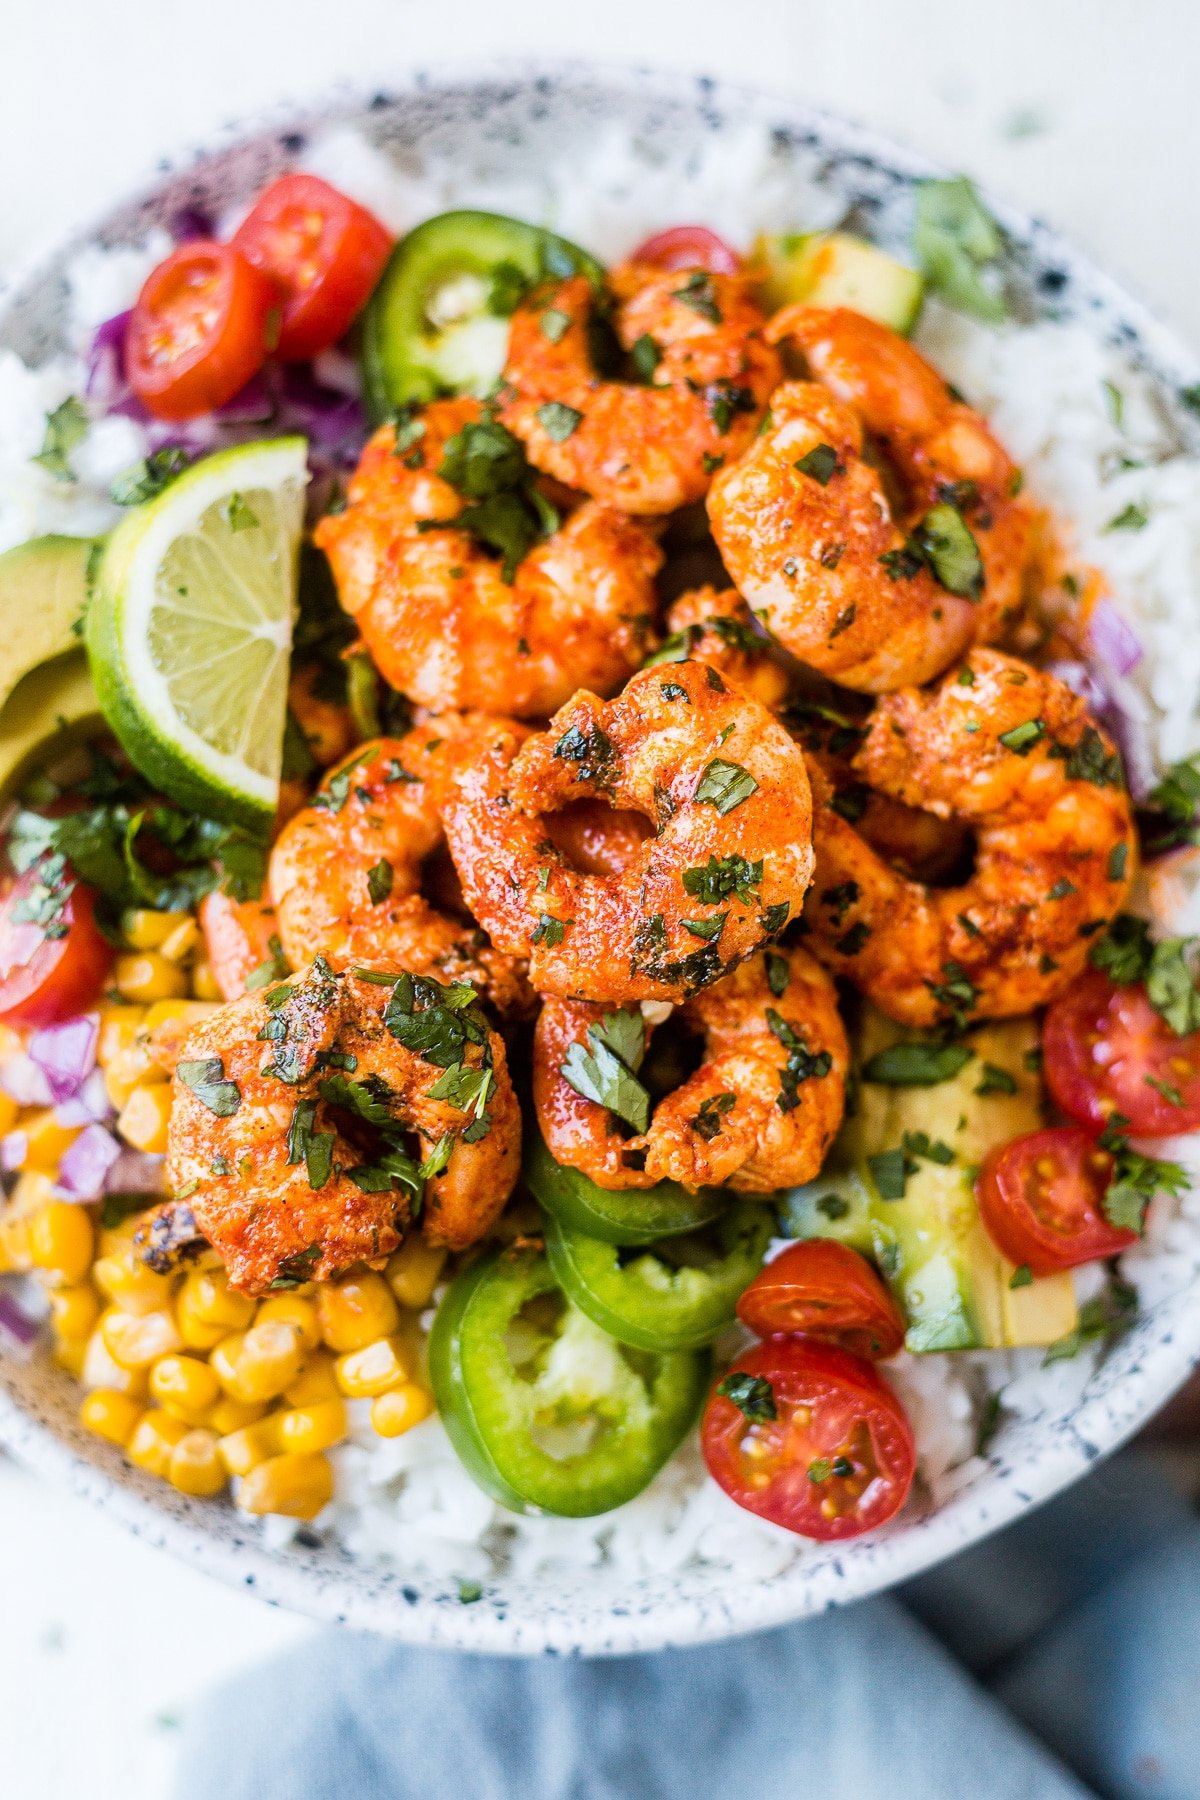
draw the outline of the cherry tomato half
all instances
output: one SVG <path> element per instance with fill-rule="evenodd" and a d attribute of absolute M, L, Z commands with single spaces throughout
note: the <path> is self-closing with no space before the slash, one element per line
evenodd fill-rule
<path fill-rule="evenodd" d="M 654 265 L 666 271 L 676 271 L 702 269 L 719 274 L 735 274 L 741 269 L 741 260 L 737 253 L 712 231 L 702 226 L 678 226 L 651 236 L 633 252 L 630 261 Z"/>
<path fill-rule="evenodd" d="M 761 1338 L 792 1333 L 836 1344 L 860 1357 L 885 1358 L 894 1355 L 903 1345 L 906 1327 L 903 1315 L 868 1261 L 854 1249 L 834 1240 L 816 1238 L 793 1244 L 767 1263 L 744 1291 L 737 1305 L 738 1319 Z"/>
<path fill-rule="evenodd" d="M 900 1400 L 869 1363 L 835 1347 L 793 1338 L 772 1338 L 741 1355 L 710 1396 L 702 1424 L 702 1449 L 710 1474 L 738 1505 L 802 1535 L 828 1541 L 853 1537 L 884 1523 L 902 1507 L 913 1480 L 916 1456 L 912 1431 Z M 728 1396 L 731 1389 L 740 1394 L 741 1406 Z"/>
<path fill-rule="evenodd" d="M 0 1018 L 13 1025 L 42 1026 L 84 1011 L 97 998 L 115 954 L 95 925 L 92 890 L 73 882 L 69 872 L 52 879 L 39 862 L 19 876 L 0 902 Z"/>
<path fill-rule="evenodd" d="M 272 282 L 230 246 L 196 239 L 180 246 L 148 276 L 134 307 L 126 341 L 126 368 L 133 390 L 152 413 L 166 420 L 183 420 L 220 407 L 237 393 L 263 365 L 277 328 L 280 301 Z"/>
<path fill-rule="evenodd" d="M 1049 1007 L 1043 1027 L 1044 1073 L 1055 1103 L 1070 1117 L 1099 1131 L 1114 1113 L 1122 1113 L 1134 1135 L 1165 1136 L 1200 1129 L 1200 1033 L 1178 1036 L 1150 1003 L 1143 985 L 1116 986 L 1099 972 L 1088 972 Z"/>
<path fill-rule="evenodd" d="M 1114 1255 L 1137 1241 L 1136 1232 L 1111 1226 L 1103 1214 L 1102 1199 L 1113 1172 L 1113 1159 L 1082 1128 L 1048 1128 L 1019 1138 L 988 1153 L 975 1184 L 979 1210 L 990 1236 L 1005 1256 L 1018 1265 L 1026 1265 L 1034 1276 L 1041 1276 Z"/>
<path fill-rule="evenodd" d="M 282 299 L 282 320 L 277 353 L 283 360 L 307 360 L 343 337 L 371 293 L 392 249 L 392 236 L 371 213 L 316 176 L 294 172 L 278 179 L 261 195 L 232 238 L 232 247 L 274 281 Z"/>

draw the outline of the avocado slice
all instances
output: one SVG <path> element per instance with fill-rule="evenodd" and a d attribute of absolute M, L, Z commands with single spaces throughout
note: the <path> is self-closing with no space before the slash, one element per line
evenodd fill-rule
<path fill-rule="evenodd" d="M 82 642 L 77 632 L 87 598 L 89 562 L 97 543 L 94 539 L 62 536 L 41 536 L 0 554 L 0 707 L 7 700 L 23 677 L 36 667 L 77 647 Z"/>
<path fill-rule="evenodd" d="M 858 1169 L 838 1156 L 836 1150 L 816 1180 L 782 1193 L 777 1197 L 777 1210 L 783 1235 L 794 1238 L 833 1238 L 869 1256 L 874 1252 L 871 1219 L 872 1190 Z"/>
<path fill-rule="evenodd" d="M 10 797 L 36 765 L 45 761 L 51 745 L 56 757 L 105 727 L 91 679 L 85 652 L 79 648 L 40 664 L 21 677 L 0 708 L 0 800 Z"/>
<path fill-rule="evenodd" d="M 974 1054 L 954 1077 L 928 1086 L 894 1086 L 863 1080 L 857 1111 L 838 1143 L 866 1186 L 873 1250 L 908 1318 L 907 1348 L 916 1351 L 1048 1345 L 1075 1327 L 1076 1309 L 1072 1279 L 1067 1272 L 1011 1287 L 1016 1268 L 997 1251 L 980 1220 L 973 1190 L 978 1165 L 990 1148 L 1041 1127 L 1041 1081 L 1030 1061 L 1039 1039 L 1034 1021 L 1018 1020 L 985 1025 L 965 1040 Z M 864 1019 L 859 1047 L 864 1064 L 877 1052 L 907 1035 L 873 1010 Z M 904 1157 L 903 1197 L 888 1198 L 897 1191 L 900 1157 Z"/>
<path fill-rule="evenodd" d="M 907 335 L 915 324 L 923 300 L 924 282 L 921 273 L 897 262 L 864 239 L 842 232 L 804 234 L 760 235 L 754 246 L 751 259 L 761 271 L 760 298 L 768 311 L 796 301 L 813 306 L 850 308 Z"/>

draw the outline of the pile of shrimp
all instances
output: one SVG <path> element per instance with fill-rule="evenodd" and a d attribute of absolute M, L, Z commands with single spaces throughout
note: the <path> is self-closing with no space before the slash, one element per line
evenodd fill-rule
<path fill-rule="evenodd" d="M 307 1255 L 317 1276 L 385 1257 L 410 1230 L 460 1249 L 490 1232 L 517 1179 L 522 1107 L 505 1043 L 534 1019 L 528 1108 L 554 1157 L 606 1188 L 726 1186 L 760 1196 L 817 1176 L 842 1121 L 850 1058 L 837 979 L 909 1027 L 951 1029 L 1036 1010 L 1079 974 L 1092 939 L 1118 913 L 1134 871 L 1133 817 L 1114 747 L 1063 682 L 1012 654 L 1033 584 L 1039 519 L 992 430 L 904 338 L 856 312 L 790 306 L 768 321 L 748 276 L 633 265 L 613 271 L 605 297 L 582 275 L 538 287 L 514 311 L 503 379 L 492 402 L 449 398 L 406 409 L 368 441 L 343 508 L 316 527 L 344 608 L 382 680 L 417 709 L 410 726 L 366 740 L 303 668 L 293 680 L 292 711 L 324 773 L 285 799 L 261 900 L 208 899 L 201 920 L 224 1005 L 172 1050 L 175 1059 L 237 1089 L 243 1103 L 222 1117 L 177 1078 L 167 1168 L 189 1191 L 189 1219 L 252 1292 Z M 578 1065 L 620 1042 L 631 1082 L 655 1041 L 683 1033 L 700 1059 L 632 1120 L 579 1083 Z M 656 587 L 674 512 L 706 510 L 715 578 L 661 607 Z M 617 372 L 593 364 L 597 315 L 612 325 Z M 406 1145 L 411 1157 L 395 1180 L 368 1180 Z"/>

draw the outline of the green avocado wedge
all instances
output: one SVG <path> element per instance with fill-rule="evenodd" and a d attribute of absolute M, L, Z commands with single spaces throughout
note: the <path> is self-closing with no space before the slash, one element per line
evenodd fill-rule
<path fill-rule="evenodd" d="M 38 667 L 79 647 L 89 584 L 89 566 L 98 547 L 95 539 L 54 535 L 35 538 L 0 554 L 0 708 L 25 676 Z"/>
<path fill-rule="evenodd" d="M 0 708 L 0 801 L 17 794 L 24 779 L 37 768 L 106 728 L 82 648 L 34 667 L 19 680 Z"/>

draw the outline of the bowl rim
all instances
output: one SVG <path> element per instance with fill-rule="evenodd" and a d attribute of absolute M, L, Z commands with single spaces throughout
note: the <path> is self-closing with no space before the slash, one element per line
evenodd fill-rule
<path fill-rule="evenodd" d="M 21 1361 L 0 1356 L 0 1443 L 30 1469 L 107 1511 L 124 1529 L 235 1587 L 319 1621 L 375 1631 L 407 1643 L 501 1654 L 620 1654 L 711 1642 L 779 1625 L 876 1592 L 925 1570 L 1051 1497 L 1125 1442 L 1200 1363 L 1200 1309 L 1174 1305 L 1175 1319 L 1145 1345 L 1121 1389 L 1086 1397 L 1059 1432 L 1048 1432 L 1017 1467 L 997 1468 L 932 1511 L 803 1563 L 774 1577 L 718 1575 L 724 1586 L 718 1601 L 664 1591 L 643 1607 L 615 1602 L 601 1587 L 594 1606 L 521 1611 L 510 1595 L 485 1593 L 482 1604 L 462 1605 L 458 1594 L 420 1592 L 430 1579 L 337 1549 L 321 1567 L 269 1549 L 249 1532 L 241 1536 L 213 1532 L 211 1503 L 180 1500 L 167 1511 L 159 1485 L 130 1474 L 118 1451 L 98 1442 L 87 1457 L 21 1403 Z M 245 145 L 306 121 L 306 131 L 439 92 L 589 85 L 631 99 L 690 104 L 766 118 L 792 131 L 807 133 L 909 179 L 948 174 L 943 166 L 872 128 L 762 86 L 603 60 L 578 58 L 446 59 L 395 73 L 377 84 L 341 82 L 307 97 L 280 100 L 220 126 L 204 143 L 166 154 L 100 214 L 39 248 L 0 283 L 0 330 L 26 290 L 60 260 L 95 240 L 116 215 L 148 202 L 166 185 Z M 1060 232 L 980 188 L 983 197 L 1008 234 L 1032 253 L 1048 254 L 1086 278 L 1089 290 L 1132 326 L 1155 365 L 1182 383 L 1200 378 L 1200 364 L 1187 345 L 1125 282 L 1110 276 Z M 1183 1300 L 1194 1281 L 1162 1304 Z"/>

